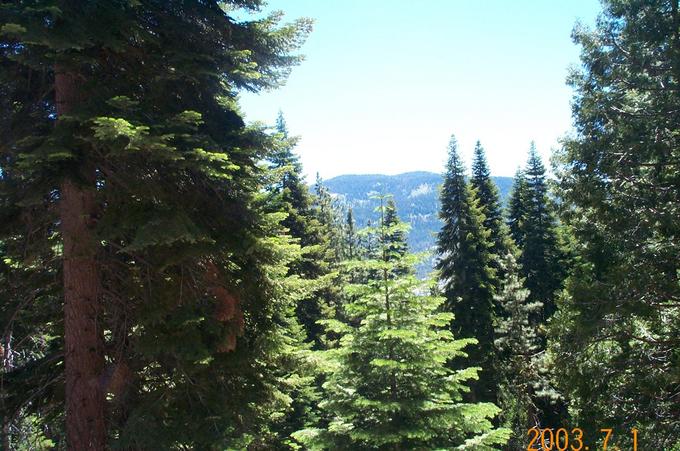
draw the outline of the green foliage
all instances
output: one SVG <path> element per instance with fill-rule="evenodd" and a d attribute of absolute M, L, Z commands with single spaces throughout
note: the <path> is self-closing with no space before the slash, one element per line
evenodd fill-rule
<path fill-rule="evenodd" d="M 517 271 L 523 280 L 522 284 L 527 290 L 526 306 L 533 306 L 527 311 L 530 329 L 537 336 L 539 349 L 535 350 L 531 365 L 532 372 L 528 373 L 522 368 L 511 368 L 504 362 L 506 372 L 504 386 L 506 401 L 512 403 L 512 421 L 520 421 L 515 426 L 518 434 L 526 424 L 548 426 L 566 423 L 567 415 L 563 397 L 555 388 L 553 380 L 553 364 L 546 350 L 546 323 L 556 311 L 556 300 L 569 268 L 568 256 L 565 249 L 565 234 L 560 228 L 555 215 L 555 207 L 549 193 L 544 166 L 532 142 L 526 168 L 516 174 L 512 193 L 508 206 L 508 225 L 511 236 L 519 251 Z M 514 391 L 517 384 L 529 384 L 531 390 L 522 394 Z M 514 393 L 515 399 L 508 401 L 508 394 Z M 532 414 L 527 416 L 527 408 Z M 507 320 L 514 321 L 511 316 Z M 519 407 L 522 411 L 515 412 Z"/>
<path fill-rule="evenodd" d="M 680 275 L 678 265 L 680 226 L 680 184 L 678 128 L 680 51 L 678 2 L 655 0 L 603 1 L 603 13 L 594 30 L 576 27 L 572 36 L 581 47 L 582 69 L 572 73 L 569 80 L 576 92 L 573 112 L 577 134 L 566 141 L 558 157 L 559 183 L 564 200 L 563 217 L 575 234 L 576 265 L 552 328 L 561 385 L 572 401 L 570 410 L 576 421 L 590 427 L 605 423 L 619 425 L 622 429 L 639 428 L 640 448 L 669 449 L 676 445 L 680 427 L 677 392 L 680 385 L 679 328 Z M 618 445 L 631 448 L 630 437 L 623 437 Z"/>
<path fill-rule="evenodd" d="M 582 68 L 573 72 L 575 136 L 566 139 L 557 159 L 560 201 L 551 193 L 543 164 L 532 143 L 526 168 L 516 174 L 504 225 L 499 194 L 478 141 L 469 181 L 452 137 L 437 220 L 439 174 L 338 177 L 328 188 L 318 177 L 312 194 L 281 113 L 274 130 L 260 125 L 246 126 L 238 104 L 239 90 L 260 91 L 280 86 L 301 57 L 295 54 L 312 26 L 306 18 L 283 25 L 281 12 L 254 19 L 262 0 L 231 0 L 226 2 L 26 0 L 0 3 L 0 423 L 3 449 L 66 449 L 64 367 L 73 350 L 65 349 L 64 293 L 65 227 L 60 211 L 68 184 L 93 196 L 95 208 L 81 212 L 93 237 L 76 237 L 94 244 L 96 314 L 86 318 L 101 335 L 104 369 L 90 386 L 104 393 L 108 449 L 521 449 L 529 427 L 579 426 L 592 441 L 602 427 L 639 428 L 640 449 L 680 449 L 680 268 L 680 132 L 680 17 L 677 0 L 603 0 L 604 12 L 593 31 L 577 26 L 573 37 L 582 48 Z M 432 232 L 442 226 L 437 238 L 439 284 L 417 279 L 407 241 L 419 252 L 432 247 Z M 630 434 L 618 434 L 616 445 L 630 448 Z M 344 196 L 345 212 L 330 191 Z"/>
<path fill-rule="evenodd" d="M 382 259 L 388 261 L 395 261 L 399 260 L 407 253 L 408 249 L 407 238 L 408 227 L 399 219 L 397 212 L 396 206 L 392 198 L 388 198 L 386 204 L 384 199 L 381 199 L 381 205 L 384 205 L 381 210 L 381 222 L 383 229 L 379 235 L 380 247 L 383 251 Z M 396 268 L 393 275 L 405 274 L 411 270 L 408 266 Z"/>
<path fill-rule="evenodd" d="M 344 226 L 343 249 L 343 256 L 348 260 L 354 260 L 358 255 L 359 240 L 357 235 L 356 224 L 353 213 L 352 207 L 348 207 Z"/>
<path fill-rule="evenodd" d="M 209 2 L 90 2 L 34 0 L 0 5 L 0 23 L 6 24 L 0 37 L 0 160 L 3 220 L 0 243 L 13 289 L 2 293 L 3 325 L 25 343 L 14 350 L 23 354 L 3 376 L 3 411 L 36 419 L 63 445 L 58 411 L 63 411 L 63 362 L 61 309 L 61 239 L 57 215 L 61 181 L 68 180 L 95 195 L 97 211 L 91 218 L 96 236 L 101 314 L 96 320 L 105 342 L 108 438 L 112 449 L 242 448 L 264 433 L 272 416 L 290 404 L 282 369 L 286 359 L 292 360 L 297 347 L 287 331 L 296 287 L 286 268 L 300 252 L 281 232 L 281 216 L 266 205 L 264 175 L 261 164 L 280 143 L 260 127 L 245 127 L 235 99 L 239 88 L 257 91 L 278 86 L 299 58 L 293 53 L 310 28 L 307 20 L 279 26 L 280 16 L 236 22 L 227 11 L 243 6 L 257 11 L 259 1 Z M 71 83 L 68 113 L 56 120 L 55 78 L 66 74 Z"/>
<path fill-rule="evenodd" d="M 46 227 L 37 226 L 31 230 L 24 225 L 18 216 L 19 209 L 15 205 L 19 193 L 15 190 L 18 184 L 11 173 L 3 172 L 0 181 L 0 284 L 0 325 L 2 332 L 0 339 L 0 412 L 2 448 L 11 449 L 44 449 L 51 441 L 46 437 L 54 437 L 56 445 L 61 431 L 62 407 L 60 403 L 59 384 L 61 356 L 63 343 L 60 336 L 63 328 L 60 322 L 54 320 L 61 312 L 58 259 L 59 246 L 53 232 Z M 33 224 L 40 224 L 44 218 L 53 216 L 39 205 L 24 211 L 24 219 Z M 48 236 L 43 240 L 35 240 L 34 236 Z"/>
<path fill-rule="evenodd" d="M 559 397 L 555 394 L 545 370 L 546 365 L 544 348 L 536 326 L 529 319 L 542 309 L 541 302 L 529 302 L 529 291 L 523 287 L 524 280 L 519 276 L 520 269 L 512 253 L 508 253 L 503 260 L 503 270 L 506 275 L 502 284 L 501 290 L 495 297 L 504 309 L 497 322 L 495 343 L 499 358 L 495 369 L 499 372 L 500 385 L 498 402 L 502 410 L 501 417 L 504 425 L 513 431 L 511 442 L 512 449 L 519 449 L 526 446 L 526 431 L 533 427 L 551 427 L 555 425 L 544 423 L 540 409 L 544 399 L 554 396 L 553 401 L 558 403 Z"/>
<path fill-rule="evenodd" d="M 393 175 L 366 174 L 362 175 L 342 175 L 324 181 L 329 189 L 346 207 L 352 209 L 353 218 L 358 228 L 366 227 L 369 220 L 374 223 L 378 220 L 375 211 L 379 201 L 370 198 L 370 193 L 374 192 L 391 194 L 398 209 L 400 218 L 411 226 L 407 236 L 410 249 L 415 253 L 432 252 L 436 245 L 436 234 L 441 229 L 442 223 L 438 215 L 439 207 L 439 193 L 443 180 L 442 174 L 422 171 Z M 492 180 L 499 189 L 501 204 L 506 202 L 512 181 L 511 177 L 499 177 L 493 176 Z M 435 265 L 435 259 L 433 255 L 417 266 L 416 273 L 423 278 L 431 272 Z"/>
<path fill-rule="evenodd" d="M 395 233 L 404 230 L 397 224 L 387 225 L 389 204 L 383 204 L 381 216 L 384 220 L 371 233 L 377 235 L 379 258 L 348 262 L 347 271 L 374 274 L 365 283 L 347 285 L 346 289 L 352 301 L 345 306 L 348 322 L 324 321 L 326 327 L 343 335 L 339 348 L 323 352 L 323 359 L 328 377 L 324 385 L 324 400 L 321 405 L 328 417 L 327 422 L 298 432 L 295 437 L 312 449 L 450 449 L 496 449 L 507 440 L 508 430 L 493 428 L 491 420 L 498 412 L 498 408 L 489 403 L 472 404 L 463 402 L 462 395 L 467 391 L 466 382 L 476 378 L 478 368 L 452 370 L 445 364 L 453 357 L 465 357 L 464 347 L 476 341 L 472 339 L 456 340 L 448 328 L 453 314 L 440 311 L 444 298 L 426 295 L 432 285 L 418 281 L 412 274 L 400 271 L 405 265 L 412 266 L 416 259 L 400 248 L 392 253 Z"/>
<path fill-rule="evenodd" d="M 314 186 L 313 207 L 314 214 L 322 228 L 323 241 L 328 244 L 325 247 L 326 255 L 324 260 L 332 264 L 336 264 L 344 258 L 345 249 L 344 236 L 344 211 L 331 194 L 321 178 L 317 173 L 317 178 Z"/>
<path fill-rule="evenodd" d="M 532 142 L 529 152 L 528 162 L 523 176 L 526 186 L 522 203 L 524 210 L 516 221 L 520 223 L 521 247 L 520 262 L 523 275 L 526 279 L 525 284 L 530 292 L 530 301 L 543 302 L 543 311 L 540 317 L 544 321 L 553 314 L 556 308 L 555 303 L 556 292 L 561 288 L 566 272 L 557 231 L 557 222 L 554 212 L 554 206 L 549 196 L 544 167 Z M 519 186 L 517 195 L 522 196 L 523 187 Z"/>
<path fill-rule="evenodd" d="M 290 318 L 285 330 L 290 334 L 291 346 L 295 351 L 282 368 L 282 377 L 286 380 L 285 390 L 291 401 L 290 407 L 273 419 L 269 432 L 260 439 L 257 446 L 269 449 L 286 449 L 297 446 L 290 437 L 290 433 L 316 423 L 319 417 L 318 403 L 319 399 L 320 377 L 317 367 L 310 355 L 311 349 L 322 349 L 333 345 L 337 339 L 333 334 L 326 334 L 318 321 L 336 317 L 341 301 L 338 265 L 342 252 L 340 212 L 321 180 L 317 177 L 314 193 L 310 193 L 302 174 L 302 166 L 293 151 L 297 139 L 289 137 L 284 118 L 280 112 L 276 124 L 275 149 L 269 160 L 271 177 L 267 192 L 267 206 L 274 211 L 283 213 L 281 224 L 290 238 L 300 245 L 300 252 L 291 258 L 287 273 L 293 279 L 295 310 L 295 318 Z"/>
<path fill-rule="evenodd" d="M 289 275 L 309 281 L 307 295 L 299 299 L 296 309 L 298 320 L 304 328 L 308 340 L 312 341 L 316 349 L 321 348 L 323 331 L 317 322 L 328 315 L 323 312 L 328 309 L 333 301 L 331 282 L 333 278 L 331 264 L 337 262 L 336 249 L 339 245 L 337 237 L 334 213 L 330 197 L 323 190 L 319 180 L 319 195 L 313 197 L 305 183 L 299 158 L 293 151 L 297 138 L 289 137 L 283 114 L 279 113 L 276 126 L 279 139 L 278 144 L 270 159 L 271 169 L 275 175 L 275 180 L 269 191 L 271 208 L 287 213 L 281 224 L 287 229 L 288 233 L 302 248 L 302 254 L 292 262 L 289 268 Z"/>
<path fill-rule="evenodd" d="M 495 402 L 495 388 L 497 384 L 492 370 L 493 364 L 493 355 L 494 287 L 497 282 L 492 265 L 490 232 L 482 225 L 485 219 L 471 186 L 465 180 L 465 169 L 458 153 L 456 139 L 452 137 L 449 146 L 449 157 L 441 197 L 441 209 L 440 216 L 444 224 L 438 236 L 438 246 L 439 260 L 437 267 L 444 295 L 446 299 L 445 309 L 455 314 L 455 320 L 452 324 L 453 333 L 457 336 L 477 338 L 480 346 L 470 352 L 470 363 L 483 369 L 480 379 L 473 387 L 473 399 Z"/>
<path fill-rule="evenodd" d="M 490 233 L 490 237 L 492 244 L 490 251 L 496 258 L 494 266 L 498 273 L 501 266 L 498 262 L 508 252 L 510 245 L 508 238 L 508 231 L 504 224 L 498 188 L 492 178 L 488 166 L 484 149 L 478 140 L 474 150 L 474 157 L 472 165 L 472 174 L 470 180 L 471 185 L 475 191 L 481 210 L 484 215 L 483 225 Z M 503 275 L 499 273 L 499 279 Z"/>
<path fill-rule="evenodd" d="M 515 243 L 519 248 L 523 248 L 525 241 L 524 224 L 526 220 L 528 196 L 526 178 L 524 172 L 518 169 L 514 177 L 510 196 L 507 207 L 507 222 L 511 237 Z"/>

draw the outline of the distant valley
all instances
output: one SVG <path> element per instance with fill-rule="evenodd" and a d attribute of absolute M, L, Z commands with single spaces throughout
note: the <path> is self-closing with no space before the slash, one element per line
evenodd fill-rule
<path fill-rule="evenodd" d="M 441 174 L 431 172 L 419 171 L 393 175 L 370 174 L 366 175 L 341 175 L 323 182 L 341 203 L 352 207 L 357 226 L 365 227 L 369 219 L 374 221 L 378 218 L 374 210 L 379 201 L 370 198 L 370 193 L 391 194 L 396 204 L 400 218 L 411 226 L 409 237 L 410 248 L 414 252 L 433 250 L 436 240 L 435 236 L 442 224 L 438 216 L 439 206 L 439 192 L 443 179 Z M 502 201 L 506 199 L 510 191 L 512 183 L 512 177 L 492 177 L 499 189 Z M 418 272 L 423 274 L 423 268 Z M 429 262 L 425 269 L 429 268 Z"/>

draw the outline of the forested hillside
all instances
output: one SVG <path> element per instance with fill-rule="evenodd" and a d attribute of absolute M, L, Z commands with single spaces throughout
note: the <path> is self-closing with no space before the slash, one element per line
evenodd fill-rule
<path fill-rule="evenodd" d="M 324 181 L 330 192 L 335 195 L 342 206 L 352 208 L 356 224 L 362 227 L 366 226 L 369 220 L 376 221 L 377 217 L 376 208 L 378 202 L 370 197 L 372 193 L 391 194 L 399 210 L 400 218 L 409 225 L 408 243 L 413 252 L 433 251 L 435 243 L 435 235 L 441 227 L 441 221 L 438 215 L 439 207 L 439 193 L 443 180 L 442 175 L 430 172 L 420 171 L 390 176 L 386 175 L 342 175 Z M 491 177 L 499 189 L 501 201 L 505 202 L 509 195 L 512 183 L 512 177 Z"/>
<path fill-rule="evenodd" d="M 677 0 L 603 0 L 595 27 L 576 26 L 572 35 L 582 62 L 569 73 L 574 128 L 554 154 L 554 180 L 548 181 L 546 164 L 534 142 L 527 142 L 522 165 L 512 179 L 491 176 L 484 146 L 478 140 L 470 164 L 464 162 L 456 135 L 449 135 L 442 175 L 418 171 L 397 176 L 343 176 L 308 186 L 297 137 L 292 135 L 282 112 L 274 123 L 246 122 L 240 103 L 243 91 L 265 95 L 282 86 L 303 58 L 299 51 L 313 28 L 309 18 L 285 20 L 282 12 L 264 13 L 261 0 L 198 1 L 25 0 L 0 2 L 0 444 L 1 450 L 225 450 L 465 450 L 680 451 L 680 13 Z M 429 263 L 414 252 L 432 250 Z"/>

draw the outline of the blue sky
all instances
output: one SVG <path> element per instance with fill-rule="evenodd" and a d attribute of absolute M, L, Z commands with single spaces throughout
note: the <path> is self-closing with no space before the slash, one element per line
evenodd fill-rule
<path fill-rule="evenodd" d="M 523 162 L 532 139 L 547 162 L 551 150 L 571 128 L 571 89 L 564 83 L 570 66 L 578 64 L 579 50 L 569 38 L 576 20 L 592 26 L 600 9 L 598 0 L 408 0 L 270 0 L 266 10 L 284 10 L 287 19 L 310 17 L 315 20 L 314 30 L 301 51 L 307 59 L 293 71 L 286 85 L 274 91 L 241 95 L 241 103 L 247 120 L 273 123 L 280 108 L 284 112 L 290 132 L 302 138 L 297 148 L 309 180 L 318 172 L 325 179 L 342 174 L 384 173 L 391 174 L 417 170 L 442 172 L 450 134 L 456 134 L 462 155 L 468 163 L 477 138 L 486 149 L 492 175 L 512 175 Z"/>

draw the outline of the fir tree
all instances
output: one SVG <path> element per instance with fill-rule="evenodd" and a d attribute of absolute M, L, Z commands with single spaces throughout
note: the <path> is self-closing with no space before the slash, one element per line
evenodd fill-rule
<path fill-rule="evenodd" d="M 449 146 L 449 157 L 441 195 L 441 209 L 440 216 L 444 224 L 438 236 L 438 252 L 440 256 L 437 266 L 446 302 L 445 309 L 454 313 L 455 319 L 452 325 L 454 336 L 473 337 L 479 341 L 479 346 L 470 352 L 470 363 L 483 369 L 480 379 L 473 387 L 473 395 L 474 399 L 494 401 L 496 382 L 492 371 L 493 351 L 494 286 L 496 282 L 491 263 L 489 231 L 483 227 L 484 217 L 470 185 L 465 181 L 464 167 L 458 153 L 456 139 L 452 137 Z"/>
<path fill-rule="evenodd" d="M 323 246 L 326 252 L 325 261 L 330 262 L 337 263 L 342 260 L 344 251 L 343 222 L 343 212 L 332 196 L 328 188 L 317 173 L 314 189 L 314 195 L 312 201 L 312 208 L 315 216 L 321 227 L 322 240 L 325 244 Z"/>
<path fill-rule="evenodd" d="M 493 428 L 491 421 L 499 410 L 491 403 L 468 404 L 462 401 L 462 393 L 468 390 L 464 383 L 476 377 L 477 369 L 469 368 L 453 371 L 445 363 L 452 358 L 465 356 L 462 349 L 476 340 L 470 339 L 456 340 L 448 329 L 452 314 L 439 311 L 443 298 L 425 295 L 428 287 L 417 280 L 411 271 L 407 274 L 400 273 L 399 269 L 414 262 L 414 256 L 390 250 L 392 236 L 404 229 L 399 223 L 387 226 L 387 206 L 382 205 L 381 226 L 372 232 L 378 236 L 380 259 L 352 263 L 349 270 L 370 271 L 377 275 L 364 284 L 352 285 L 347 288 L 354 300 L 347 307 L 351 322 L 325 321 L 326 326 L 344 335 L 339 349 L 327 352 L 329 375 L 324 387 L 325 400 L 321 404 L 331 419 L 325 427 L 300 431 L 294 435 L 311 449 L 368 449 L 395 450 L 449 448 L 456 446 L 460 449 L 493 449 L 507 441 L 508 430 Z"/>
<path fill-rule="evenodd" d="M 648 0 L 602 1 L 603 12 L 594 29 L 577 26 L 572 35 L 581 48 L 581 67 L 568 79 L 575 91 L 573 109 L 576 135 L 566 141 L 558 159 L 560 193 L 565 204 L 561 216 L 575 234 L 574 246 L 578 261 L 567 283 L 567 296 L 562 299 L 553 326 L 552 350 L 562 371 L 558 373 L 561 385 L 570 398 L 574 421 L 584 425 L 617 424 L 624 430 L 638 428 L 639 449 L 680 449 L 680 406 L 677 395 L 680 384 L 680 325 L 678 256 L 680 252 L 680 146 L 678 130 L 680 106 L 680 42 L 677 37 L 680 14 L 677 1 Z M 617 444 L 623 449 L 632 449 L 632 436 L 622 434 Z"/>
<path fill-rule="evenodd" d="M 281 223 L 301 246 L 302 252 L 300 257 L 290 264 L 289 275 L 299 277 L 310 282 L 306 286 L 307 295 L 300 298 L 296 309 L 298 320 L 304 328 L 308 339 L 314 343 L 314 347 L 318 348 L 322 346 L 322 329 L 316 322 L 324 317 L 323 310 L 328 307 L 324 295 L 328 282 L 319 279 L 329 273 L 328 260 L 336 257 L 324 255 L 330 250 L 329 226 L 323 226 L 319 220 L 320 211 L 313 206 L 314 200 L 305 182 L 299 157 L 293 152 L 298 138 L 289 137 L 287 127 L 283 115 L 280 111 L 276 123 L 276 129 L 280 138 L 280 144 L 273 154 L 272 169 L 278 173 L 279 177 L 273 190 L 274 198 L 278 197 L 278 201 L 273 199 L 271 203 L 276 209 L 287 214 Z"/>
<path fill-rule="evenodd" d="M 344 255 L 346 260 L 351 260 L 356 258 L 359 246 L 360 245 L 356 231 L 356 224 L 354 218 L 352 207 L 349 207 L 345 218 L 344 237 Z"/>
<path fill-rule="evenodd" d="M 381 219 L 381 223 L 385 229 L 385 232 L 380 234 L 381 240 L 381 247 L 385 253 L 382 258 L 390 261 L 395 260 L 399 260 L 408 252 L 408 247 L 406 235 L 407 231 L 405 226 L 398 217 L 396 206 L 392 198 L 387 199 L 381 198 L 380 214 L 384 216 Z M 407 272 L 411 269 L 407 266 L 396 269 L 396 274 L 402 274 Z"/>
<path fill-rule="evenodd" d="M 545 169 L 532 142 L 529 152 L 529 156 L 524 175 L 526 189 L 522 205 L 524 213 L 520 213 L 520 228 L 521 244 L 519 244 L 521 251 L 520 262 L 526 286 L 530 292 L 530 301 L 543 302 L 543 312 L 538 316 L 544 320 L 550 317 L 556 310 L 555 300 L 557 291 L 561 288 L 566 273 L 561 250 L 553 204 L 548 195 L 548 188 L 545 178 Z M 523 188 L 518 184 L 519 197 Z"/>
<path fill-rule="evenodd" d="M 511 237 L 515 243 L 519 248 L 523 247 L 525 242 L 524 231 L 524 225 L 526 213 L 527 195 L 527 184 L 525 175 L 523 171 L 518 169 L 515 174 L 513 181 L 512 189 L 508 203 L 507 210 L 507 222 Z"/>
<path fill-rule="evenodd" d="M 528 302 L 529 291 L 523 287 L 524 280 L 519 276 L 519 266 L 512 254 L 508 252 L 503 261 L 505 276 L 501 289 L 496 298 L 504 310 L 497 323 L 495 344 L 498 351 L 498 363 L 496 367 L 499 372 L 500 385 L 498 402 L 502 410 L 501 417 L 504 425 L 513 430 L 513 437 L 510 443 L 512 449 L 519 449 L 526 446 L 526 431 L 534 427 L 552 427 L 548 424 L 543 424 L 536 403 L 537 393 L 545 392 L 544 382 L 539 373 L 542 345 L 535 326 L 530 321 L 530 317 L 542 308 L 541 302 Z"/>
<path fill-rule="evenodd" d="M 321 240 L 318 246 L 321 251 L 319 263 L 322 273 L 318 280 L 317 295 L 322 306 L 321 315 L 322 319 L 335 318 L 341 314 L 343 299 L 341 288 L 343 283 L 340 268 L 343 257 L 344 250 L 342 222 L 342 213 L 331 196 L 328 189 L 317 174 L 317 179 L 315 185 L 315 194 L 313 198 L 313 212 L 319 223 Z M 321 342 L 321 347 L 335 346 L 338 336 L 332 335 L 322 335 Z"/>
<path fill-rule="evenodd" d="M 52 358 L 57 370 L 47 384 L 3 388 L 16 395 L 62 405 L 68 449 L 211 447 L 242 447 L 272 413 L 281 399 L 274 364 L 286 348 L 277 329 L 290 305 L 283 269 L 289 252 L 285 240 L 280 239 L 277 219 L 263 209 L 260 159 L 266 157 L 271 139 L 258 128 L 246 128 L 238 110 L 236 94 L 240 88 L 255 91 L 278 86 L 299 58 L 291 55 L 310 26 L 307 20 L 279 28 L 280 15 L 258 20 L 233 20 L 231 10 L 240 7 L 256 10 L 259 2 L 87 2 L 65 1 L 4 4 L 0 11 L 0 78 L 16 80 L 2 92 L 13 105 L 9 120 L 2 120 L 2 173 L 12 173 L 21 194 L 10 210 L 14 220 L 26 221 L 25 212 L 40 204 L 47 213 L 30 229 L 50 231 L 30 237 L 54 251 L 63 278 L 57 287 L 64 300 L 63 340 L 54 340 L 61 351 L 39 356 L 11 371 L 12 380 L 25 382 L 40 358 Z M 41 403 L 23 403 L 41 419 Z M 49 254 L 42 253 L 27 263 L 33 266 Z M 65 394 L 59 394 L 59 380 L 65 380 Z"/>
<path fill-rule="evenodd" d="M 507 253 L 511 251 L 513 246 L 503 219 L 503 215 L 500 203 L 498 189 L 491 178 L 484 149 L 478 140 L 475 147 L 470 183 L 473 188 L 481 210 L 484 215 L 483 227 L 490 233 L 491 246 L 489 250 L 491 257 L 490 266 L 494 269 L 496 280 L 495 291 L 499 290 L 501 280 L 505 277 L 504 266 L 501 261 Z M 494 316 L 504 315 L 504 308 L 495 300 L 494 305 Z"/>
<path fill-rule="evenodd" d="M 546 353 L 547 338 L 545 325 L 547 320 L 554 314 L 556 307 L 556 299 L 567 271 L 562 242 L 554 212 L 554 205 L 549 197 L 544 167 L 533 143 L 530 148 L 528 160 L 525 170 L 517 172 L 509 205 L 509 226 L 512 235 L 519 249 L 519 271 L 523 279 L 524 287 L 528 289 L 527 305 L 532 306 L 529 315 L 530 327 L 535 330 L 541 343 L 533 361 L 534 377 L 525 381 L 533 386 L 533 391 L 531 395 L 534 406 L 534 425 L 545 426 L 564 422 L 567 415 L 563 397 L 554 387 L 554 378 L 553 367 Z"/>
<path fill-rule="evenodd" d="M 373 225 L 373 221 L 369 218 L 367 221 L 366 228 L 362 229 L 358 235 L 361 245 L 359 254 L 361 258 L 370 259 L 378 258 L 379 254 L 378 239 L 375 231 L 376 229 Z"/>
<path fill-rule="evenodd" d="M 475 191 L 481 210 L 485 217 L 483 223 L 484 227 L 490 232 L 490 237 L 492 244 L 490 251 L 495 257 L 494 267 L 499 270 L 501 266 L 499 262 L 508 253 L 508 235 L 507 230 L 503 222 L 503 218 L 498 189 L 491 177 L 486 158 L 485 151 L 478 140 L 474 150 L 474 157 L 472 167 L 472 175 L 470 179 L 471 184 Z"/>

